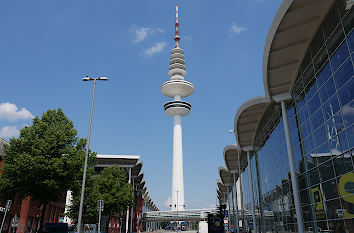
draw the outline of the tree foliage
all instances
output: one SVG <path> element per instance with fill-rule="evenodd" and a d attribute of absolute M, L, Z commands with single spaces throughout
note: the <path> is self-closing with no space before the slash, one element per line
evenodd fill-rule
<path fill-rule="evenodd" d="M 120 213 L 128 208 L 128 206 L 133 206 L 134 193 L 134 189 L 131 184 L 127 183 L 126 172 L 122 169 L 117 166 L 110 167 L 106 167 L 98 177 L 97 175 L 97 182 L 99 190 L 101 200 L 104 200 L 105 204 L 105 209 L 104 213 L 109 214 L 116 214 Z"/>
<path fill-rule="evenodd" d="M 9 144 L 6 148 L 4 159 L 4 165 L 2 169 L 2 174 L 0 178 L 0 193 L 2 193 L 4 198 L 12 197 L 17 194 L 20 199 L 29 196 L 33 199 L 40 201 L 43 205 L 44 212 L 47 203 L 58 200 L 60 193 L 76 187 L 82 176 L 82 172 L 84 161 L 86 140 L 77 138 L 77 132 L 74 128 L 73 122 L 67 118 L 61 109 L 56 110 L 54 109 L 43 113 L 42 118 L 36 117 L 33 120 L 32 126 L 25 126 L 20 132 L 19 138 L 11 138 Z M 43 223 L 41 218 L 41 231 Z"/>
<path fill-rule="evenodd" d="M 108 215 L 119 214 L 126 210 L 128 207 L 133 205 L 134 195 L 134 189 L 131 184 L 127 183 L 126 172 L 117 166 L 105 167 L 102 172 L 96 176 L 88 175 L 86 183 L 84 207 L 86 207 L 83 216 L 84 222 L 89 223 L 96 223 L 98 214 L 97 209 L 97 200 L 104 200 L 104 209 L 103 214 Z M 73 219 L 77 219 L 78 213 L 78 207 L 80 199 L 80 192 L 73 192 L 73 205 L 70 206 L 68 216 Z"/>

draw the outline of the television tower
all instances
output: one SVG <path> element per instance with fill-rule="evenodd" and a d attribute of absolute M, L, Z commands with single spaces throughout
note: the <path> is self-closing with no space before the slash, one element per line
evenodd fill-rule
<path fill-rule="evenodd" d="M 171 211 L 179 211 L 184 210 L 185 203 L 184 200 L 184 190 L 183 167 L 182 135 L 181 117 L 189 114 L 191 108 L 191 104 L 185 101 L 182 101 L 182 98 L 191 95 L 194 91 L 194 87 L 192 83 L 183 79 L 186 75 L 186 70 L 184 58 L 184 51 L 179 46 L 180 37 L 179 35 L 178 6 L 176 6 L 175 36 L 175 37 L 174 36 L 175 43 L 175 47 L 171 50 L 170 63 L 168 75 L 170 76 L 170 80 L 163 83 L 161 87 L 161 92 L 166 96 L 173 98 L 173 101 L 167 102 L 164 106 L 165 113 L 170 116 L 173 116 L 174 121 L 173 136 L 173 155 L 172 178 L 172 195 Z"/>

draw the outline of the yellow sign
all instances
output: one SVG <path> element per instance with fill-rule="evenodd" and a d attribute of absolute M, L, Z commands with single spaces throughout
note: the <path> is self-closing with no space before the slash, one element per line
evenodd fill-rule
<path fill-rule="evenodd" d="M 342 176 L 341 177 L 338 184 L 339 186 L 339 193 L 342 198 L 345 202 L 343 203 L 344 215 L 345 218 L 350 218 L 354 217 L 354 173 L 350 173 Z"/>
<path fill-rule="evenodd" d="M 315 186 L 317 187 L 312 188 L 312 196 L 315 204 L 314 205 L 316 214 L 316 218 L 319 219 L 323 219 L 325 218 L 324 207 L 322 195 L 321 191 L 319 186 Z"/>

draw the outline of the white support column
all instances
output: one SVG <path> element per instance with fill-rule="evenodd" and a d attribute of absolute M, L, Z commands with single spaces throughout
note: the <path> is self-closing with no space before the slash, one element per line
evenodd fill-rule
<path fill-rule="evenodd" d="M 285 104 L 285 100 L 280 100 L 281 104 L 283 121 L 285 134 L 287 148 L 289 164 L 290 172 L 291 176 L 291 180 L 293 192 L 295 208 L 299 233 L 303 233 L 304 231 L 304 227 L 303 222 L 300 205 L 300 200 L 299 196 L 297 180 L 295 170 L 291 140 L 290 132 L 288 122 L 288 112 Z"/>
<path fill-rule="evenodd" d="M 253 224 L 254 232 L 258 232 L 257 229 L 257 225 L 255 211 L 254 195 L 253 188 L 253 178 L 251 165 L 250 158 L 250 152 L 248 149 L 247 151 L 248 168 L 249 172 L 249 189 L 251 196 L 251 202 L 252 214 Z"/>
<path fill-rule="evenodd" d="M 226 197 L 227 195 L 228 210 L 228 228 L 230 232 L 231 229 L 230 224 L 230 220 L 231 218 L 230 219 L 231 210 L 230 212 L 231 208 L 230 200 L 229 196 L 230 198 L 229 193 L 229 186 L 226 186 L 227 190 L 227 194 Z"/>
<path fill-rule="evenodd" d="M 235 223 L 232 221 L 235 221 L 234 217 L 235 215 L 235 201 L 234 197 L 235 197 L 234 195 L 233 186 L 230 186 L 231 188 L 232 204 L 232 220 L 231 220 L 233 224 Z M 231 215 L 230 216 L 231 218 Z"/>
<path fill-rule="evenodd" d="M 244 222 L 245 224 L 244 217 L 244 210 L 243 195 L 242 178 L 241 174 L 240 159 L 240 149 L 238 152 L 238 158 L 239 164 L 238 169 L 240 170 L 238 170 L 240 182 L 240 192 L 241 196 L 240 200 L 242 215 L 242 230 L 244 233 L 245 229 L 245 225 Z"/>
<path fill-rule="evenodd" d="M 129 207 L 128 207 L 126 215 L 126 233 L 128 233 L 129 227 Z M 129 167 L 128 170 L 128 182 L 130 185 L 131 181 L 131 167 Z"/>
<path fill-rule="evenodd" d="M 237 233 L 241 232 L 239 230 L 239 216 L 238 205 L 237 190 L 236 179 L 236 175 L 237 174 L 233 173 L 234 182 L 235 192 L 235 196 L 236 210 L 235 215 L 236 219 L 235 217 L 236 222 L 235 223 L 236 231 Z"/>

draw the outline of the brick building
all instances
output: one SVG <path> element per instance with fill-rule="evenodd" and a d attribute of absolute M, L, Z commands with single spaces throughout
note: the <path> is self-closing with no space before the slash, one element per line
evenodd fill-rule
<path fill-rule="evenodd" d="M 12 204 L 10 210 L 7 214 L 3 230 L 2 232 L 8 232 L 6 233 L 14 232 L 19 233 L 32 232 L 36 232 L 39 226 L 40 214 L 41 214 L 42 206 L 39 202 L 34 200 L 29 197 L 21 199 L 16 196 L 12 198 Z M 49 203 L 46 208 L 44 223 L 54 223 L 59 222 L 59 218 L 64 215 L 65 205 L 66 193 L 61 193 L 59 201 Z M 3 165 L 3 157 L 6 156 L 4 152 L 4 144 L 9 143 L 4 139 L 0 137 L 0 170 Z M 4 213 L 0 211 L 0 218 L 2 221 Z M 0 203 L 0 207 L 5 207 L 5 203 Z M 1 169 L 0 172 L 1 175 Z"/>

